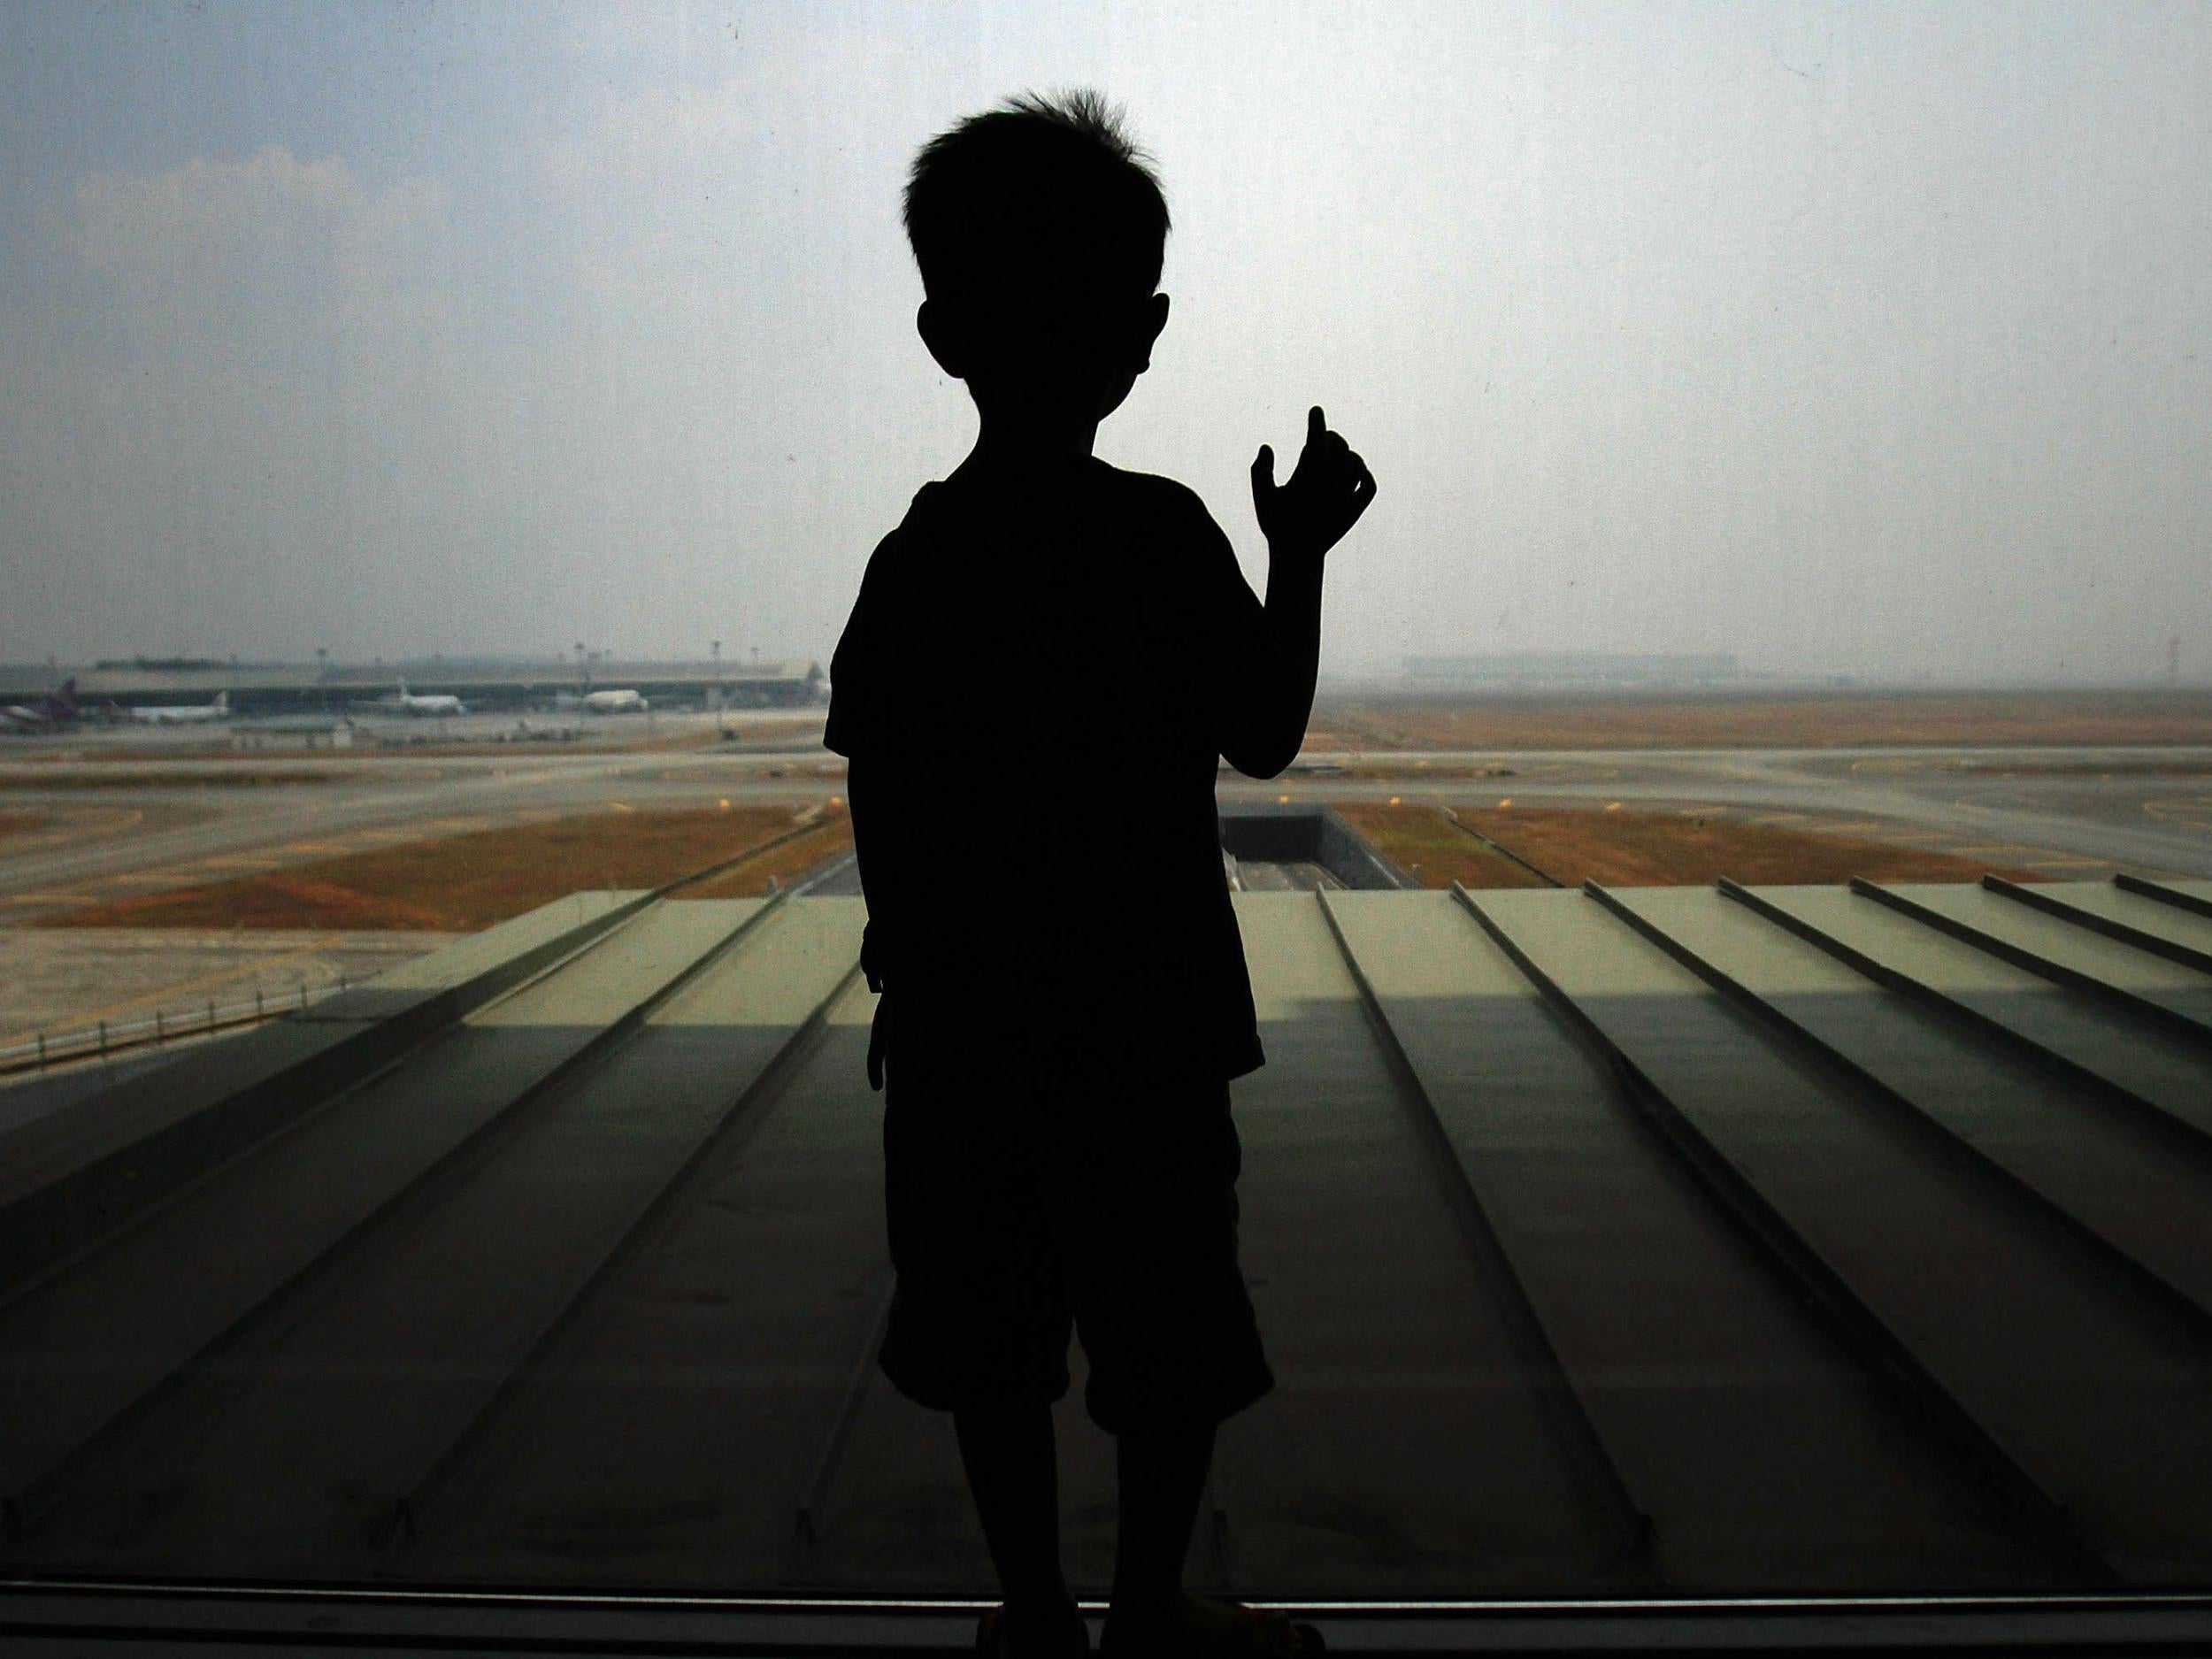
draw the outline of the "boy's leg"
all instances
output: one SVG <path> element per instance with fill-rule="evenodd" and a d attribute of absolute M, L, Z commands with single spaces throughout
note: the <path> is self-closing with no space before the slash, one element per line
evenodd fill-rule
<path fill-rule="evenodd" d="M 1119 1494 L 1117 1551 L 1111 1602 L 1114 1615 L 1142 1625 L 1166 1621 L 1179 1607 L 1183 1596 L 1182 1572 L 1215 1440 L 1215 1425 L 1181 1430 L 1124 1431 L 1116 1437 Z"/>
<path fill-rule="evenodd" d="M 1040 1632 L 1065 1624 L 1075 1614 L 1075 1604 L 1065 1585 L 1060 1557 L 1055 1438 L 1050 1406 L 1041 1402 L 955 1411 L 955 1425 L 967 1476 L 1007 1604 L 1010 1625 L 1018 1632 L 1025 1625 Z"/>
<path fill-rule="evenodd" d="M 1314 1659 L 1325 1650 L 1320 1637 L 1311 1625 L 1295 1624 L 1281 1612 L 1261 1613 L 1236 1602 L 1194 1596 L 1182 1589 L 1181 1572 L 1215 1440 L 1215 1427 L 1178 1431 L 1121 1432 L 1118 1436 L 1120 1509 L 1115 1581 L 1107 1624 L 1106 1651 L 1122 1655 L 1156 1651 L 1265 1656 L 1269 1659 Z"/>

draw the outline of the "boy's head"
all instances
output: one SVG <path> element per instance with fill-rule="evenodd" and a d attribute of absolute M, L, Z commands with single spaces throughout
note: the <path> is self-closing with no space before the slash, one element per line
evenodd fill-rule
<path fill-rule="evenodd" d="M 1035 413 L 1073 412 L 1100 419 L 1125 397 L 1166 319 L 1166 296 L 1156 295 L 1170 217 L 1159 183 L 1110 106 L 1095 93 L 1078 91 L 1054 97 L 1026 96 L 961 122 L 926 143 L 916 160 L 904 197 L 904 222 L 927 296 L 918 321 L 925 340 L 946 372 L 967 380 L 979 404 Z"/>

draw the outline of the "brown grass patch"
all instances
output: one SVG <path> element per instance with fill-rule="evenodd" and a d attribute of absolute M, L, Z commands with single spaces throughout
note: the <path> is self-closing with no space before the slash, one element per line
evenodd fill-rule
<path fill-rule="evenodd" d="M 475 931 L 582 888 L 651 888 L 765 842 L 794 827 L 790 809 L 770 807 L 599 812 L 331 857 L 276 872 L 63 912 L 30 924 L 40 926 L 228 927 Z"/>
<path fill-rule="evenodd" d="M 1417 804 L 1337 803 L 1334 809 L 1373 843 L 1379 851 L 1427 888 L 1448 888 L 1455 880 L 1471 888 L 1533 887 L 1546 885 L 1538 878 L 1454 826 L 1435 806 Z"/>
<path fill-rule="evenodd" d="M 1457 781 L 1486 779 L 1509 780 L 1520 775 L 1513 766 L 1481 761 L 1451 761 L 1377 762 L 1355 759 L 1344 766 L 1340 775 L 1361 780 L 1429 782 L 1434 780 Z"/>
<path fill-rule="evenodd" d="M 795 739 L 804 738 L 818 742 L 823 723 L 819 718 L 793 717 L 778 719 L 742 718 L 730 724 L 726 736 L 718 733 L 710 735 L 733 747 L 753 742 L 787 742 Z"/>
<path fill-rule="evenodd" d="M 247 789 L 321 785 L 356 775 L 343 771 L 248 772 L 209 770 L 205 772 L 73 772 L 47 778 L 17 775 L 0 777 L 0 790 L 74 791 L 235 788 Z"/>
<path fill-rule="evenodd" d="M 239 757 L 226 736 L 198 747 L 137 745 L 64 749 L 9 758 L 10 764 L 28 766 L 45 766 L 170 764 L 208 764 L 236 761 Z M 319 764 L 342 764 L 358 758 L 346 750 L 302 749 L 285 753 L 286 763 L 311 762 Z"/>
<path fill-rule="evenodd" d="M 2203 691 L 1789 694 L 1718 693 L 1693 696 L 1643 696 L 1599 691 L 1545 693 L 1502 691 L 1486 695 L 1363 699 L 1321 708 L 1310 726 L 1307 750 L 1452 749 L 1822 748 L 1825 747 L 2212 744 L 2212 695 Z"/>
<path fill-rule="evenodd" d="M 0 812 L 0 840 L 31 833 L 44 827 L 47 820 L 33 814 Z"/>
<path fill-rule="evenodd" d="M 1712 884 L 1724 875 L 1746 884 L 1842 883 L 1855 876 L 1875 880 L 1967 881 L 1992 872 L 2017 880 L 2044 879 L 2032 872 L 1962 857 L 1840 836 L 1702 817 L 1646 812 L 1494 808 L 1457 808 L 1458 820 L 1568 887 L 1589 879 L 1620 886 Z"/>
<path fill-rule="evenodd" d="M 850 848 L 853 841 L 849 819 L 841 807 L 826 814 L 823 821 L 789 841 L 718 876 L 680 890 L 677 898 L 725 898 L 758 896 L 767 892 L 770 876 L 784 886 L 827 859 Z"/>

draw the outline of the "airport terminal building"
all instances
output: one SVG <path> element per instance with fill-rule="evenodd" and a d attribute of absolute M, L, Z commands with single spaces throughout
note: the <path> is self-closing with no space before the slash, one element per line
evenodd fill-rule
<path fill-rule="evenodd" d="M 813 706 L 826 701 L 826 674 L 819 663 L 810 659 L 752 659 L 746 661 L 574 660 L 455 657 L 371 664 L 257 664 L 202 659 L 129 659 L 73 669 L 66 665 L 0 666 L 0 702 L 33 701 L 73 678 L 77 702 L 89 715 L 120 714 L 133 707 L 204 705 L 224 694 L 232 710 L 250 716 L 342 712 L 356 707 L 371 708 L 404 688 L 415 695 L 458 696 L 472 712 L 532 711 L 607 687 L 634 689 L 657 706 L 733 709 Z"/>
<path fill-rule="evenodd" d="M 1517 651 L 1454 656 L 1414 656 L 1402 659 L 1403 674 L 1410 684 L 1429 688 L 1532 686 L 1581 687 L 1609 686 L 1644 687 L 1732 685 L 1744 677 L 1733 653 L 1687 654 L 1638 654 L 1553 651 Z"/>

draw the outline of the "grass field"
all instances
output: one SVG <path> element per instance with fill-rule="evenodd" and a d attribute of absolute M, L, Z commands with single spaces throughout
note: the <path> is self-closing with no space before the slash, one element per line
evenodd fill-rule
<path fill-rule="evenodd" d="M 219 744 L 211 739 L 204 744 L 180 743 L 157 747 L 147 745 L 112 747 L 95 745 L 23 754 L 9 752 L 1 757 L 8 764 L 25 768 L 157 764 L 169 765 L 236 762 L 240 757 L 226 739 Z M 355 751 L 322 749 L 288 750 L 282 757 L 288 765 L 306 761 L 320 766 L 342 765 L 361 758 Z"/>
<path fill-rule="evenodd" d="M 1483 844 L 1486 839 L 1565 887 L 1588 880 L 1619 886 L 1709 885 L 1724 875 L 1747 884 L 1841 883 L 1857 876 L 1877 880 L 1967 881 L 1992 872 L 2023 881 L 2045 879 L 2031 872 L 1952 856 L 1795 829 L 1663 813 L 1565 809 L 1456 808 L 1456 826 L 1434 806 L 1408 804 L 1339 807 L 1388 857 L 1429 887 L 1512 887 L 1544 885 L 1536 875 Z"/>
<path fill-rule="evenodd" d="M 342 771 L 250 772 L 224 770 L 144 772 L 119 771 L 73 772 L 45 777 L 18 775 L 0 776 L 0 791 L 69 791 L 235 788 L 247 789 L 322 785 L 353 775 Z"/>
<path fill-rule="evenodd" d="M 795 828 L 794 813 L 787 806 L 595 813 L 330 857 L 286 869 L 57 913 L 29 924 L 47 927 L 213 927 L 426 930 L 475 931 L 582 888 L 654 887 L 769 841 Z"/>
<path fill-rule="evenodd" d="M 1600 691 L 1500 692 L 1348 699 L 1318 704 L 1305 746 L 1307 753 L 1363 749 L 1454 749 L 2212 744 L 2212 692 L 2199 690 L 2098 692 L 1768 694 L 1733 691 L 1677 696 Z"/>
<path fill-rule="evenodd" d="M 818 743 L 823 723 L 819 718 L 792 717 L 785 718 L 749 719 L 731 725 L 728 738 L 714 734 L 718 742 L 733 748 L 750 743 L 795 743 L 803 740 L 813 740 Z"/>
<path fill-rule="evenodd" d="M 675 896 L 680 898 L 726 898 L 764 895 L 771 876 L 780 884 L 787 884 L 818 864 L 851 848 L 852 837 L 849 819 L 841 808 L 833 808 L 821 821 L 794 839 L 715 877 L 682 889 Z"/>
<path fill-rule="evenodd" d="M 30 833 L 43 827 L 48 820 L 36 815 L 22 813 L 0 812 L 0 841 L 14 836 Z"/>
<path fill-rule="evenodd" d="M 1338 803 L 1336 810 L 1397 865 L 1431 888 L 1446 888 L 1455 881 L 1471 888 L 1534 887 L 1547 885 L 1540 879 L 1456 826 L 1434 806 L 1371 803 Z"/>

